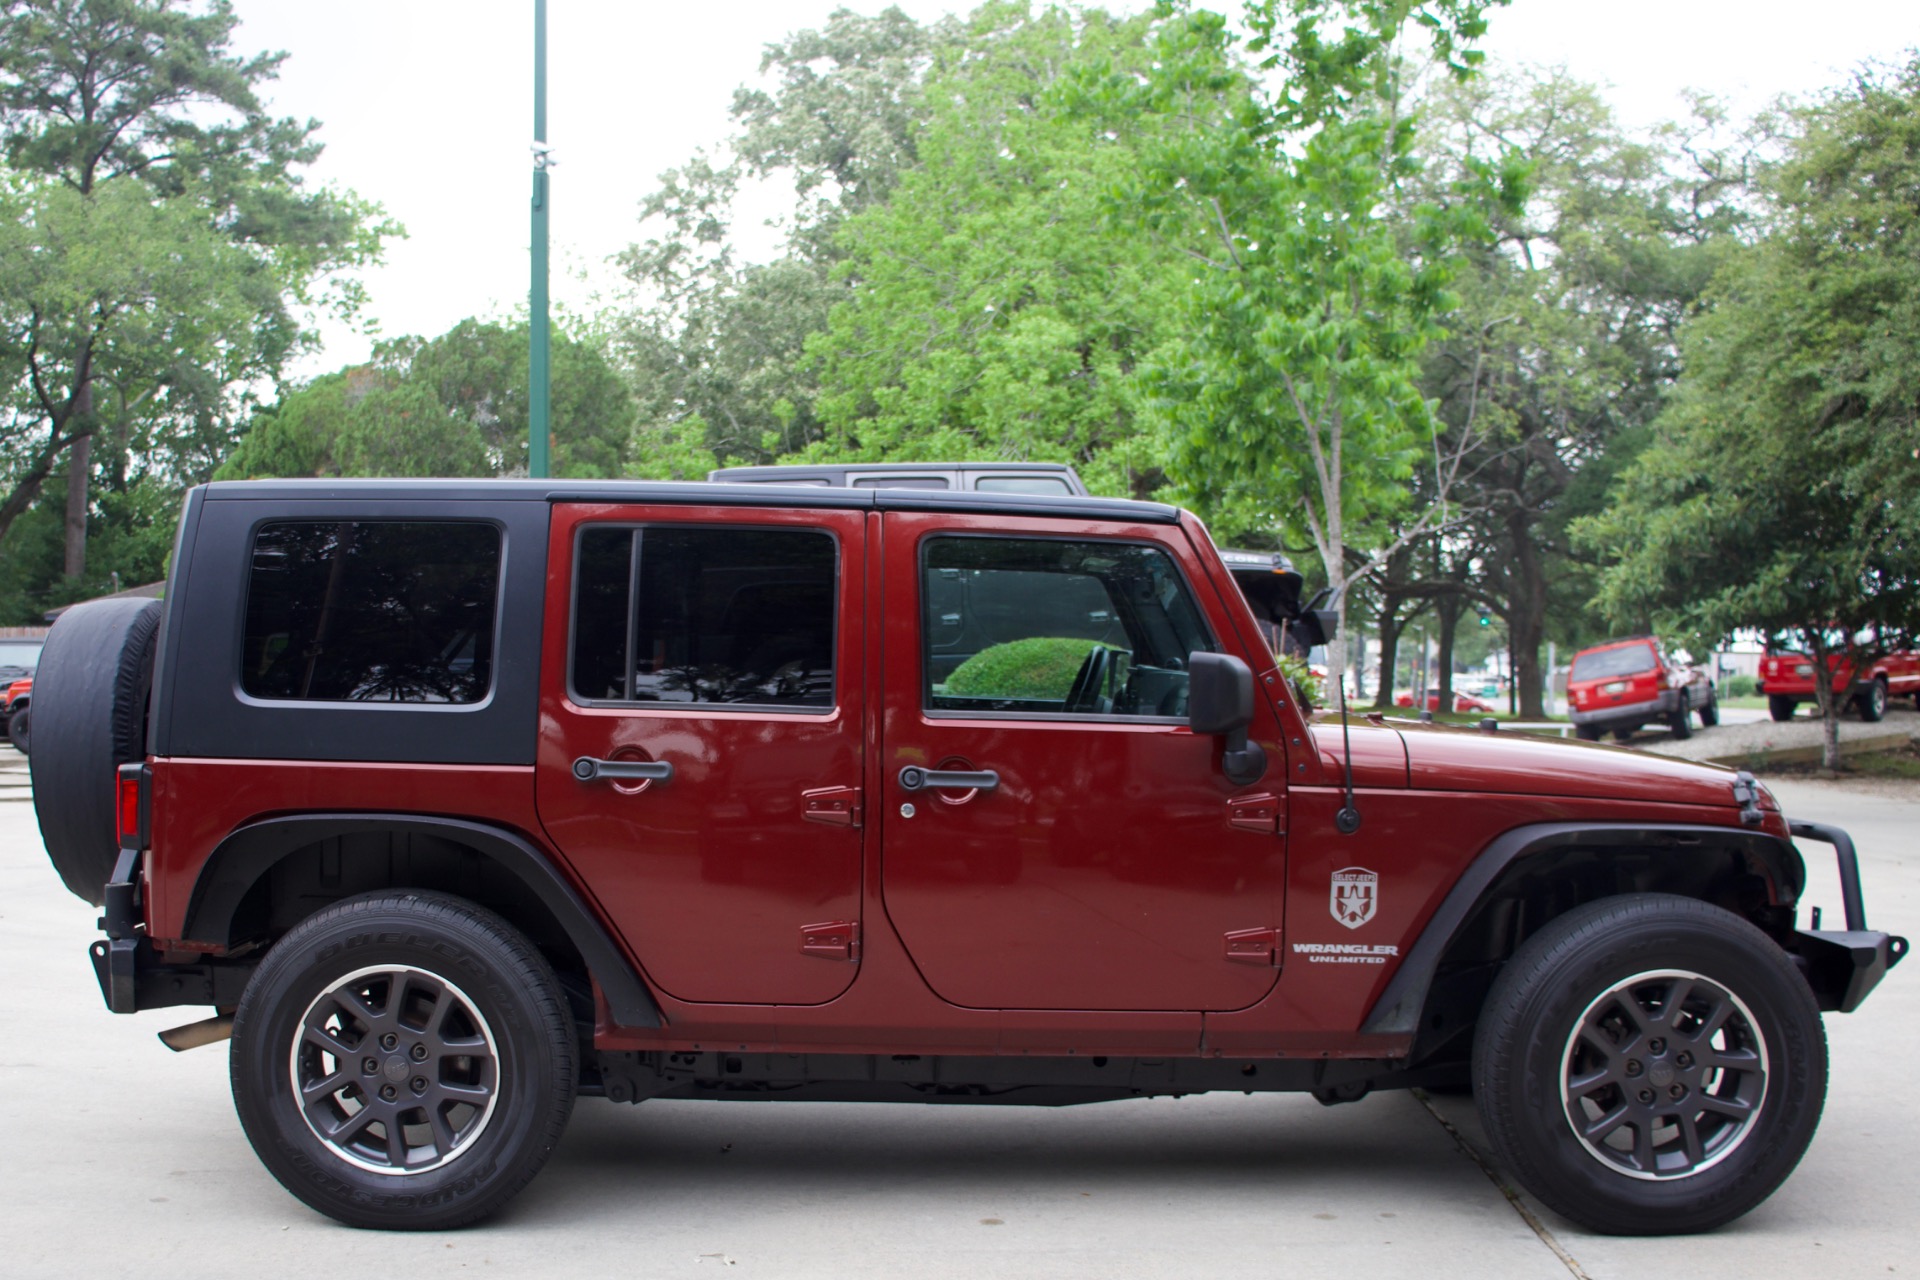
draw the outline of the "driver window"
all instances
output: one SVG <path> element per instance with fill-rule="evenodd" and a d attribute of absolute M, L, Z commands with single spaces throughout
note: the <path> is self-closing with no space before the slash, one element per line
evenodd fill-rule
<path fill-rule="evenodd" d="M 928 539 L 923 545 L 921 567 L 923 706 L 932 713 L 1181 719 L 1186 716 L 1187 656 L 1215 647 L 1181 575 L 1165 551 L 1148 545 L 1056 539 L 949 536 Z"/>

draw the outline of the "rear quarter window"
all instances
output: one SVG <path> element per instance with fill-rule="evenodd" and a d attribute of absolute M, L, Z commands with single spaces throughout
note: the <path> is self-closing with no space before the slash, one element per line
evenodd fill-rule
<path fill-rule="evenodd" d="M 341 520 L 267 523 L 255 534 L 248 580 L 240 674 L 240 689 L 254 699 L 327 702 L 472 704 L 483 700 L 491 687 L 502 547 L 501 530 L 485 522 Z"/>

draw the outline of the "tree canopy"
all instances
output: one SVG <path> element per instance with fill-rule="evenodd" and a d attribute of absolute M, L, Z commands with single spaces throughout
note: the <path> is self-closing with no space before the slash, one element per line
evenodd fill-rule
<path fill-rule="evenodd" d="M 1920 633 L 1920 250 L 1920 56 L 1896 68 L 1864 71 L 1848 87 L 1790 116 L 1782 158 L 1763 173 L 1762 235 L 1723 264 L 1682 341 L 1684 369 L 1653 444 L 1617 479 L 1607 510 L 1580 523 L 1579 534 L 1608 560 L 1597 604 L 1618 623 L 1652 623 L 1706 645 L 1750 627 L 1820 657 L 1841 653 L 1855 661 Z M 1833 712 L 1835 694 L 1822 683 L 1821 706 Z M 1837 764 L 1837 742 L 1829 732 L 1828 764 Z"/>

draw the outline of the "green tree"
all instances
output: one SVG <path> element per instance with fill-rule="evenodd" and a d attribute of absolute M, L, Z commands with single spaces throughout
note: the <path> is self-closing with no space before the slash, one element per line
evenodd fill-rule
<path fill-rule="evenodd" d="M 8 244 L 0 275 L 0 537 L 38 498 L 57 466 L 67 469 L 65 571 L 77 587 L 86 568 L 87 524 L 97 472 L 121 487 L 160 472 L 168 483 L 210 468 L 251 385 L 274 379 L 301 338 L 297 309 L 318 304 L 353 311 L 359 292 L 336 272 L 372 260 L 393 227 L 353 196 L 304 188 L 296 172 L 318 154 L 314 123 L 271 118 L 260 106 L 256 89 L 275 74 L 282 55 L 236 56 L 228 49 L 235 18 L 225 0 L 193 12 L 175 0 L 0 0 L 0 144 Z"/>
<path fill-rule="evenodd" d="M 1920 64 L 1920 54 L 1895 68 L 1862 71 L 1851 84 L 1789 115 L 1784 157 L 1761 175 L 1763 236 L 1720 267 L 1701 312 L 1684 333 L 1685 371 L 1659 424 L 1659 438 L 1619 478 L 1609 510 L 1579 523 L 1575 533 L 1609 560 L 1596 603 L 1617 622 L 1647 622 L 1706 645 L 1748 628 L 1813 655 L 1817 672 L 1834 656 L 1858 670 L 1876 653 L 1920 631 L 1920 296 Z M 1844 693 L 1821 679 L 1818 698 L 1826 720 L 1825 764 L 1838 767 L 1837 712 Z"/>
<path fill-rule="evenodd" d="M 1591 570 L 1567 542 L 1569 520 L 1598 508 L 1607 480 L 1641 444 L 1679 367 L 1677 327 L 1734 238 L 1745 188 L 1740 146 L 1716 146 L 1714 116 L 1636 136 L 1622 129 L 1597 90 L 1558 71 L 1517 70 L 1437 85 L 1427 100 L 1420 146 L 1431 161 L 1422 180 L 1437 196 L 1488 165 L 1520 161 L 1528 173 L 1526 201 L 1493 211 L 1494 237 L 1469 249 L 1452 289 L 1460 305 L 1447 319 L 1451 331 L 1424 352 L 1421 387 L 1439 408 L 1443 443 L 1467 445 L 1461 478 L 1449 497 L 1463 526 L 1445 540 L 1431 585 L 1454 584 L 1441 597 L 1440 633 L 1451 638 L 1450 613 L 1469 600 L 1490 607 L 1504 623 L 1523 715 L 1542 714 L 1541 650 L 1557 626 L 1559 640 L 1581 639 Z"/>
<path fill-rule="evenodd" d="M 718 156 L 703 154 L 662 175 L 660 188 L 643 203 L 642 222 L 655 233 L 619 258 L 634 297 L 614 326 L 617 351 L 633 388 L 640 423 L 635 465 L 652 475 L 697 475 L 720 461 L 764 462 L 816 439 L 815 381 L 804 347 L 849 286 L 832 278 L 838 227 L 847 216 L 883 201 L 917 160 L 916 131 L 924 113 L 923 78 L 939 59 L 963 55 L 952 20 L 923 27 L 894 7 L 870 18 L 838 9 L 822 28 L 801 31 L 766 47 L 760 70 L 768 86 L 739 89 L 731 112 L 737 128 Z M 792 189 L 785 251 L 770 263 L 742 263 L 731 238 L 740 188 L 781 184 Z"/>
<path fill-rule="evenodd" d="M 220 478 L 345 475 L 426 476 L 482 476 L 526 473 L 528 429 L 528 347 L 526 326 L 466 320 L 436 339 L 403 338 L 380 345 L 369 363 L 318 378 L 257 415 L 237 449 L 218 472 Z M 554 332 L 551 401 L 553 475 L 606 478 L 623 474 L 632 435 L 633 407 L 623 380 L 596 344 Z"/>
<path fill-rule="evenodd" d="M 969 57 L 935 73 L 927 82 L 928 119 L 915 139 L 920 165 L 902 175 L 889 200 L 848 217 L 838 239 L 845 257 L 837 271 L 852 287 L 807 349 L 820 359 L 822 438 L 801 457 L 842 459 L 959 458 L 1071 461 L 1095 491 L 1143 494 L 1161 482 L 1160 457 L 1137 423 L 1135 372 L 1155 347 L 1171 339 L 1190 271 L 1168 236 L 1142 237 L 1101 217 L 1107 192 L 1137 162 L 1136 137 L 1165 126 L 1155 118 L 1110 123 L 1062 109 L 1077 68 L 1099 66 L 1114 75 L 1145 74 L 1151 63 L 1148 19 L 1115 19 L 1097 10 L 1031 9 L 1018 2 L 983 5 L 967 22 Z"/>
<path fill-rule="evenodd" d="M 1169 0 L 1149 75 L 1109 75 L 1096 97 L 1109 119 L 1146 114 L 1188 123 L 1146 149 L 1135 179 L 1116 194 L 1121 214 L 1153 233 L 1204 219 L 1215 235 L 1195 268 L 1183 341 L 1158 356 L 1153 373 L 1154 404 L 1175 434 L 1171 470 L 1181 492 L 1225 530 L 1279 526 L 1317 548 L 1344 618 L 1350 544 L 1366 545 L 1381 518 L 1403 504 L 1408 478 L 1430 453 L 1435 423 L 1417 384 L 1421 350 L 1441 332 L 1456 245 L 1480 232 L 1478 205 L 1520 176 L 1482 167 L 1478 190 L 1446 202 L 1411 202 L 1407 189 L 1419 172 L 1409 82 L 1421 68 L 1408 49 L 1414 31 L 1428 40 L 1433 65 L 1463 77 L 1480 58 L 1470 47 L 1484 30 L 1488 0 L 1256 0 L 1244 13 L 1260 87 L 1223 120 L 1193 106 L 1216 100 L 1244 78 L 1237 39 L 1222 16 Z M 1419 518 L 1401 537 L 1419 536 L 1432 522 Z"/>

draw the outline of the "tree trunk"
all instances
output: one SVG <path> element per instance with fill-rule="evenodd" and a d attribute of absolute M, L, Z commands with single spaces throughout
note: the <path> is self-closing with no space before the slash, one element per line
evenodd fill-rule
<path fill-rule="evenodd" d="M 1398 643 L 1401 632 L 1401 623 L 1398 617 L 1400 597 L 1383 592 L 1377 618 L 1379 641 L 1378 686 L 1373 704 L 1374 710 L 1392 710 L 1393 696 L 1398 657 Z"/>
<path fill-rule="evenodd" d="M 1439 624 L 1439 640 L 1436 664 L 1438 702 L 1436 706 L 1439 711 L 1452 711 L 1454 707 L 1453 676 L 1453 658 L 1458 620 L 1461 609 L 1460 598 L 1450 593 L 1435 600 Z"/>
<path fill-rule="evenodd" d="M 1544 564 L 1531 536 L 1531 512 L 1517 511 L 1508 516 L 1509 540 L 1512 548 L 1514 585 L 1506 615 L 1513 686 L 1518 696 L 1517 714 L 1530 721 L 1545 718 L 1540 651 L 1545 636 L 1546 589 Z"/>
<path fill-rule="evenodd" d="M 68 450 L 68 478 L 65 523 L 65 544 L 64 573 L 70 580 L 83 577 L 86 565 L 86 547 L 89 505 L 91 433 L 76 438 Z M 92 401 L 91 379 L 83 377 L 74 397 L 72 414 L 86 426 L 91 415 Z"/>

